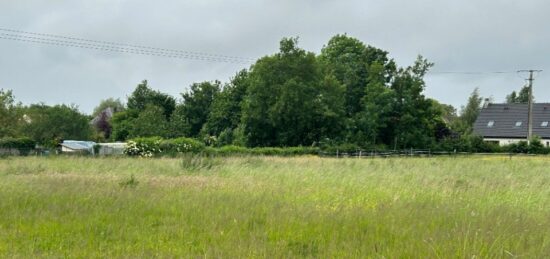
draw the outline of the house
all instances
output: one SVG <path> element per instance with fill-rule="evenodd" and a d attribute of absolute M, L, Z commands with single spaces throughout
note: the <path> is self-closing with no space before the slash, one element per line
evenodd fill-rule
<path fill-rule="evenodd" d="M 94 147 L 97 143 L 90 141 L 83 141 L 65 140 L 60 144 L 61 146 L 61 150 L 62 152 L 71 153 L 85 153 L 94 154 Z"/>
<path fill-rule="evenodd" d="M 496 143 L 502 146 L 527 140 L 528 130 L 528 104 L 522 104 L 518 103 L 510 104 L 496 104 L 490 103 L 486 100 L 474 125 L 474 133 L 483 137 L 484 141 Z M 534 103 L 533 107 L 532 134 L 541 138 L 542 142 L 546 147 L 550 146 L 550 103 Z"/>
<path fill-rule="evenodd" d="M 113 108 L 109 107 L 102 111 L 91 120 L 90 123 L 92 125 L 97 125 L 98 122 L 104 117 L 103 119 L 108 120 L 109 120 L 113 117 L 114 113 L 115 113 Z"/>

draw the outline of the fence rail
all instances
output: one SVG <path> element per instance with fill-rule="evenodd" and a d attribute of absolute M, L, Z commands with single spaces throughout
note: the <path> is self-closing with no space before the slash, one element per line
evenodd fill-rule
<path fill-rule="evenodd" d="M 330 152 L 331 151 L 319 151 L 318 154 L 321 157 L 346 158 L 380 158 L 403 157 L 425 157 L 448 156 L 506 156 L 511 158 L 513 156 L 547 156 L 549 155 L 537 154 L 511 153 L 486 153 L 468 152 L 446 151 L 434 151 L 427 149 L 409 149 L 405 150 L 359 150 L 342 152 L 338 150 Z M 122 152 L 110 153 L 102 153 L 94 154 L 87 152 L 63 152 L 59 149 L 28 149 L 6 148 L 0 148 L 0 157 L 15 156 L 39 156 L 62 155 L 95 156 L 111 156 L 122 155 Z"/>
<path fill-rule="evenodd" d="M 406 150 L 361 150 L 342 152 L 337 150 L 332 152 L 322 151 L 319 152 L 319 156 L 324 157 L 347 158 L 373 158 L 377 157 L 381 158 L 398 157 L 424 157 L 447 156 L 472 156 L 476 155 L 481 156 L 506 156 L 510 157 L 515 156 L 537 156 L 537 154 L 511 153 L 494 153 L 472 152 L 443 151 L 436 151 L 421 149 L 410 149 Z"/>

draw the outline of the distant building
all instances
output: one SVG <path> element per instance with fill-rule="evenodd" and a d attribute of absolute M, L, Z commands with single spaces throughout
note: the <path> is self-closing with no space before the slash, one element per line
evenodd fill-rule
<path fill-rule="evenodd" d="M 61 146 L 61 150 L 62 152 L 71 153 L 85 153 L 94 154 L 94 147 L 97 143 L 90 141 L 81 141 L 69 140 L 65 140 L 60 144 Z"/>
<path fill-rule="evenodd" d="M 99 145 L 98 155 L 123 155 L 126 147 L 126 143 L 122 143 L 118 142 L 116 143 L 101 143 L 97 144 Z"/>
<path fill-rule="evenodd" d="M 95 125 L 100 121 L 102 116 L 106 116 L 105 117 L 106 120 L 110 120 L 113 117 L 114 113 L 115 113 L 113 108 L 109 107 L 108 107 L 95 116 L 90 122 L 90 124 Z"/>
<path fill-rule="evenodd" d="M 483 106 L 479 115 L 474 125 L 474 133 L 483 137 L 484 141 L 496 143 L 500 145 L 506 145 L 527 140 L 528 130 L 528 104 L 494 104 L 486 101 Z M 533 135 L 541 138 L 545 146 L 550 146 L 550 103 L 537 103 L 533 105 L 533 120 L 532 131 Z"/>
<path fill-rule="evenodd" d="M 124 150 L 126 146 L 126 143 L 97 143 L 90 141 L 82 141 L 66 140 L 61 143 L 61 151 L 65 153 L 84 153 L 96 155 L 120 155 L 124 154 Z M 93 148 L 97 145 L 96 149 Z"/>

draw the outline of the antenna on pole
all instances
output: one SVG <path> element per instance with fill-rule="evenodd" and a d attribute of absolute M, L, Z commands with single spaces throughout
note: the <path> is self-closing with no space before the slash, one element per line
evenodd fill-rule
<path fill-rule="evenodd" d="M 533 89 L 534 73 L 538 73 L 543 71 L 541 70 L 519 70 L 518 73 L 528 72 L 529 74 L 529 78 L 525 79 L 529 82 L 528 84 L 529 88 L 528 109 L 528 129 L 527 140 L 530 141 L 533 135 L 532 136 L 533 124 Z"/>

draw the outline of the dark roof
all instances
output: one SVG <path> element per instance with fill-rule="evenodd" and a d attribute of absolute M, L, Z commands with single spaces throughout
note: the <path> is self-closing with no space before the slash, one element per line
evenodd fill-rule
<path fill-rule="evenodd" d="M 528 130 L 528 104 L 488 104 L 488 106 L 482 109 L 474 125 L 474 133 L 484 137 L 505 138 L 526 138 Z M 546 127 L 541 126 L 543 122 L 550 122 L 550 103 L 537 103 L 533 105 L 533 134 L 542 138 L 550 138 L 550 124 Z M 494 125 L 492 127 L 488 127 L 489 121 L 494 121 Z M 521 126 L 516 126 L 516 122 L 521 122 Z"/>

